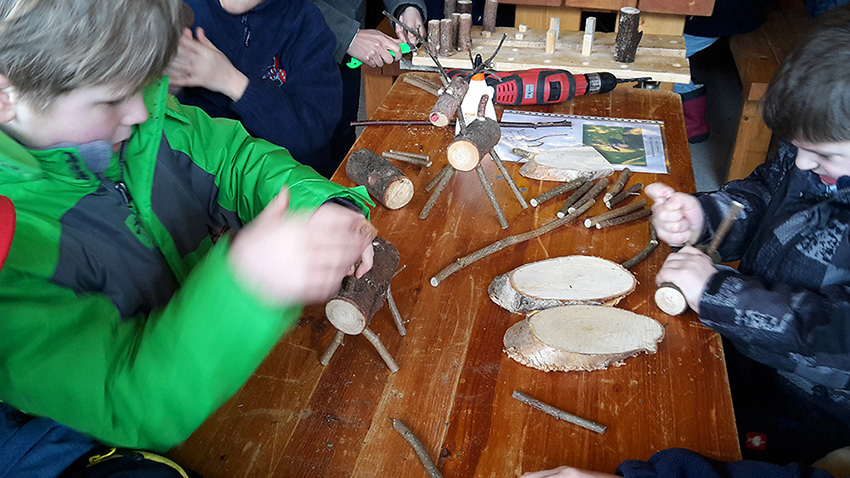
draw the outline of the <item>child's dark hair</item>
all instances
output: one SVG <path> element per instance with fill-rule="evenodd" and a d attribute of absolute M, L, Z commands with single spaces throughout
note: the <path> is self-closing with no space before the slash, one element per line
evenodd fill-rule
<path fill-rule="evenodd" d="M 800 42 L 789 55 L 774 76 L 762 101 L 764 122 L 778 137 L 788 140 L 798 139 L 810 142 L 839 142 L 850 141 L 850 4 L 832 9 L 815 23 L 812 33 Z"/>
<path fill-rule="evenodd" d="M 74 89 L 113 83 L 124 86 L 129 90 L 137 90 L 162 73 L 175 54 L 181 30 L 180 20 L 181 0 L 0 0 L 0 73 L 8 78 L 21 98 L 38 107 L 45 108 L 57 97 Z"/>

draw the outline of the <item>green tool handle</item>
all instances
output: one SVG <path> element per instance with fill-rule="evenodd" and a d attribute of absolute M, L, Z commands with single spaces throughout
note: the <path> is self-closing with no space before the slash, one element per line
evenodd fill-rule
<path fill-rule="evenodd" d="M 362 65 L 362 61 L 353 57 L 346 65 L 349 68 L 353 69 L 357 68 Z M 411 49 L 409 43 L 399 43 L 400 50 L 402 54 L 410 53 Z M 388 50 L 394 58 L 396 54 L 391 50 Z"/>

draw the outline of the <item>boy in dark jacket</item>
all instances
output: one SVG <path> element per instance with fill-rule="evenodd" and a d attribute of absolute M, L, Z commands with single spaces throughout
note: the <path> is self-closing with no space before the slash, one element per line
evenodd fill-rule
<path fill-rule="evenodd" d="M 178 54 L 167 70 L 172 88 L 184 87 L 177 95 L 181 103 L 200 107 L 211 116 L 238 119 L 251 134 L 287 148 L 296 160 L 312 167 L 329 178 L 340 162 L 331 159 L 329 144 L 331 136 L 339 120 L 342 103 L 342 86 L 339 71 L 333 56 L 336 40 L 316 7 L 306 0 L 269 1 L 265 0 L 236 1 L 232 0 L 185 0 L 194 12 L 194 26 L 184 31 L 179 43 Z"/>
<path fill-rule="evenodd" d="M 765 432 L 758 444 L 744 443 L 744 451 L 766 447 L 782 453 L 748 455 L 765 459 L 812 461 L 832 450 L 850 444 L 850 216 L 850 9 L 842 6 L 818 23 L 812 35 L 797 46 L 774 76 L 763 102 L 765 122 L 781 141 L 778 154 L 745 179 L 726 184 L 717 192 L 693 196 L 678 192 L 660 182 L 646 187 L 646 193 L 655 201 L 653 222 L 661 239 L 682 249 L 670 255 L 656 277 L 656 283 L 671 282 L 680 288 L 692 309 L 698 312 L 702 323 L 720 332 L 742 356 L 739 360 L 732 350 L 727 355 L 739 432 Z M 741 261 L 737 270 L 716 268 L 709 257 L 693 246 L 709 242 L 733 200 L 745 206 L 719 251 L 723 261 Z"/>
<path fill-rule="evenodd" d="M 199 108 L 181 105 L 167 94 L 168 83 L 160 76 L 175 54 L 180 34 L 180 0 L 0 0 L 0 195 L 9 197 L 16 206 L 16 228 L 0 279 L 0 475 L 52 477 L 83 454 L 102 453 L 93 439 L 112 446 L 165 451 L 181 442 L 243 384 L 284 333 L 296 323 L 303 303 L 324 301 L 338 289 L 345 274 L 364 274 L 372 264 L 372 227 L 365 220 L 368 198 L 364 189 L 340 187 L 295 161 L 287 150 L 249 135 L 236 120 L 212 119 Z M 209 232 L 225 227 L 240 231 L 213 242 Z"/>

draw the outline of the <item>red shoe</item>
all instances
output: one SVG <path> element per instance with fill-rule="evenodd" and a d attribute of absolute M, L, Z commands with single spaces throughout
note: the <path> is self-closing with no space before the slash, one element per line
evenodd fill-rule
<path fill-rule="evenodd" d="M 708 137 L 709 133 L 709 128 L 705 116 L 706 106 L 707 102 L 705 86 L 701 86 L 695 90 L 681 95 L 687 134 L 689 143 L 697 143 L 705 141 Z"/>

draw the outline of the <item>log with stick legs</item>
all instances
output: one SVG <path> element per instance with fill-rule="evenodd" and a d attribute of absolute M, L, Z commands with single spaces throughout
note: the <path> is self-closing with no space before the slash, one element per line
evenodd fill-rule
<path fill-rule="evenodd" d="M 325 311 L 327 318 L 337 330 L 334 338 L 319 360 L 323 365 L 327 365 L 346 334 L 351 335 L 363 335 L 376 349 L 390 370 L 394 372 L 398 371 L 398 366 L 377 336 L 368 326 L 375 313 L 383 307 L 387 300 L 391 280 L 394 276 L 400 260 L 398 251 L 395 245 L 385 239 L 378 237 L 373 241 L 374 253 L 373 267 L 359 279 L 354 276 L 346 277 L 339 292 L 326 303 Z M 398 326 L 402 319 L 394 317 Z M 398 328 L 402 336 L 403 327 Z"/>

